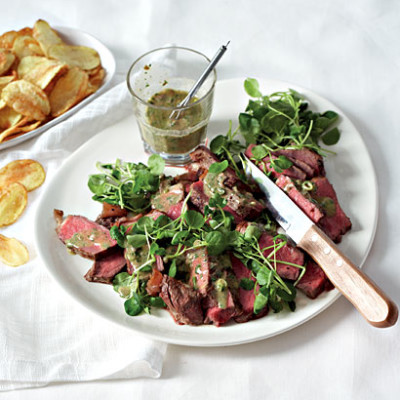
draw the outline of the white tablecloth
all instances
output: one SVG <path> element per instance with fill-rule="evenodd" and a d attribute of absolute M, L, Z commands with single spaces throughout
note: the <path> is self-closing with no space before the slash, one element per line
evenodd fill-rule
<path fill-rule="evenodd" d="M 218 68 L 219 79 L 241 76 L 256 76 L 284 80 L 309 88 L 336 103 L 352 120 L 362 135 L 368 147 L 377 172 L 380 204 L 377 234 L 364 270 L 400 304 L 400 270 L 398 264 L 400 233 L 400 214 L 399 209 L 400 185 L 398 109 L 400 102 L 400 4 L 397 0 L 339 1 L 304 0 L 300 1 L 225 1 L 121 0 L 117 1 L 77 0 L 1 1 L 0 25 L 2 31 L 32 25 L 37 18 L 47 19 L 51 24 L 69 26 L 85 30 L 97 37 L 112 50 L 117 60 L 115 84 L 123 80 L 130 62 L 143 52 L 170 42 L 197 49 L 211 56 L 222 43 L 231 40 L 229 50 Z M 162 377 L 157 380 L 139 379 L 79 384 L 54 384 L 44 388 L 14 391 L 0 394 L 0 399 L 48 399 L 56 397 L 61 400 L 73 398 L 198 399 L 208 398 L 255 399 L 394 399 L 400 397 L 399 365 L 400 361 L 400 325 L 383 331 L 370 327 L 342 297 L 325 312 L 298 328 L 277 337 L 256 343 L 227 348 L 206 349 L 168 346 Z"/>

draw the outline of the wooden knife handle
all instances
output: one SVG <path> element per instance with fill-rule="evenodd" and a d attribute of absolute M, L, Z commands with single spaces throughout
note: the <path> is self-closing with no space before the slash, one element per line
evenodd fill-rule
<path fill-rule="evenodd" d="M 394 302 L 384 294 L 380 288 L 345 256 L 341 253 L 337 246 L 332 242 L 330 238 L 317 227 L 314 224 L 307 232 L 298 244 L 298 246 L 307 252 L 322 268 L 333 285 L 353 304 L 369 323 L 376 327 L 390 327 L 396 323 L 398 315 L 398 309 Z"/>

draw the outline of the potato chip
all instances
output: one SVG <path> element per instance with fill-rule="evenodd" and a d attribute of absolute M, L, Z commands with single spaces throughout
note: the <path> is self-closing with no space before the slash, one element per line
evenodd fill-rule
<path fill-rule="evenodd" d="M 17 160 L 8 163 L 7 165 L 0 169 L 0 187 L 4 187 L 12 183 L 17 182 L 21 184 L 25 187 L 28 192 L 33 190 L 40 186 L 44 182 L 45 178 L 45 172 L 41 164 L 35 160 L 25 159 Z"/>
<path fill-rule="evenodd" d="M 25 209 L 27 204 L 27 191 L 23 185 L 19 183 L 15 182 L 8 185 L 0 188 L 0 227 L 9 225 L 15 222 L 21 215 Z"/>
<path fill-rule="evenodd" d="M 7 129 L 16 125 L 23 117 L 22 115 L 6 105 L 5 107 L 0 110 L 0 129 L 2 130 Z"/>
<path fill-rule="evenodd" d="M 26 263 L 29 261 L 29 253 L 25 245 L 24 246 L 21 242 L 14 238 L 9 238 L 5 236 L 0 234 L 0 261 L 9 266 L 17 267 Z"/>
<path fill-rule="evenodd" d="M 6 32 L 0 36 L 0 48 L 7 49 L 12 49 L 15 38 L 19 35 L 18 34 L 15 30 Z"/>
<path fill-rule="evenodd" d="M 50 103 L 45 93 L 37 86 L 25 80 L 18 80 L 8 84 L 3 90 L 0 97 L 11 107 L 16 111 L 35 120 L 43 121 L 50 112 Z"/>
<path fill-rule="evenodd" d="M 19 122 L 2 131 L 0 134 L 0 143 L 2 142 L 8 137 L 12 135 L 14 135 L 20 132 L 22 126 L 24 126 L 28 121 L 29 123 L 29 117 L 23 117 Z"/>
<path fill-rule="evenodd" d="M 71 67 L 78 67 L 85 70 L 91 70 L 101 64 L 99 55 L 97 51 L 91 48 L 84 46 L 73 46 L 65 44 L 57 44 L 49 47 L 47 55 L 51 58 L 54 58 L 67 64 Z"/>
<path fill-rule="evenodd" d="M 15 55 L 20 59 L 27 56 L 34 55 L 44 55 L 38 42 L 31 36 L 17 36 L 14 42 L 12 50 Z"/>
<path fill-rule="evenodd" d="M 3 49 L 0 48 L 0 75 L 2 75 L 8 71 L 14 62 L 15 61 L 15 57 L 13 53 L 9 50 Z"/>
<path fill-rule="evenodd" d="M 66 74 L 59 78 L 49 96 L 51 111 L 52 116 L 56 117 L 62 114 L 79 102 L 86 94 L 88 86 L 88 76 L 86 72 L 76 67 L 70 69 Z"/>
<path fill-rule="evenodd" d="M 7 75 L 9 76 L 4 76 L 0 77 L 0 94 L 2 90 L 2 89 L 15 79 L 15 76 L 13 75 Z"/>
<path fill-rule="evenodd" d="M 1 110 L 6 107 L 7 107 L 7 105 L 4 100 L 3 101 L 0 97 L 0 110 Z M 0 92 L 1 94 L 1 89 Z"/>
<path fill-rule="evenodd" d="M 63 42 L 56 32 L 50 26 L 46 21 L 42 20 L 38 20 L 35 24 L 33 30 L 33 36 L 38 42 L 45 55 L 48 56 L 48 48 L 53 45 L 62 44 Z"/>
<path fill-rule="evenodd" d="M 50 83 L 55 77 L 67 71 L 68 66 L 56 60 L 52 60 L 45 57 L 29 56 L 22 58 L 18 66 L 18 76 L 23 79 L 32 83 L 44 90 Z"/>

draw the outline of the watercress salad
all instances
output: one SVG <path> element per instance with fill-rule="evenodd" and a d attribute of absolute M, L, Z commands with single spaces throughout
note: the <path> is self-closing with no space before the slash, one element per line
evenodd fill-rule
<path fill-rule="evenodd" d="M 99 202 L 113 204 L 132 212 L 139 213 L 149 208 L 152 194 L 156 193 L 159 187 L 160 176 L 164 172 L 165 162 L 159 155 L 154 154 L 148 158 L 148 165 L 141 163 L 135 163 L 125 162 L 117 159 L 115 163 L 97 163 L 97 167 L 102 173 L 89 176 L 88 186 L 92 193 L 94 193 L 92 199 Z"/>
<path fill-rule="evenodd" d="M 150 314 L 151 306 L 161 307 L 166 306 L 161 298 L 149 296 L 146 290 L 146 283 L 153 268 L 157 262 L 157 256 L 161 257 L 165 268 L 169 276 L 174 277 L 182 276 L 182 257 L 189 251 L 206 247 L 209 256 L 219 256 L 226 252 L 231 252 L 249 268 L 253 280 L 249 278 L 241 279 L 238 283 L 244 290 L 253 290 L 255 294 L 254 313 L 258 313 L 268 304 L 276 313 L 287 307 L 294 312 L 295 306 L 296 289 L 294 285 L 282 279 L 276 272 L 276 262 L 297 266 L 301 271 L 298 281 L 304 275 L 305 266 L 276 260 L 276 253 L 288 242 L 285 236 L 275 234 L 273 245 L 266 248 L 260 248 L 258 241 L 261 234 L 261 228 L 271 230 L 275 226 L 266 214 L 260 217 L 256 224 L 251 222 L 243 234 L 236 231 L 232 215 L 224 211 L 227 201 L 218 194 L 213 195 L 205 209 L 204 215 L 197 211 L 188 208 L 188 202 L 192 193 L 188 193 L 184 201 L 181 215 L 175 221 L 164 215 L 159 216 L 156 220 L 147 216 L 142 217 L 129 227 L 123 226 L 111 228 L 111 236 L 117 241 L 119 246 L 132 253 L 144 250 L 144 257 L 140 258 L 142 264 L 136 265 L 132 276 L 126 272 L 118 273 L 113 282 L 114 290 L 126 299 L 124 304 L 125 310 L 131 317 L 144 311 Z M 228 166 L 228 161 L 212 164 L 211 173 L 222 173 Z M 268 256 L 263 255 L 267 249 L 271 251 Z"/>
<path fill-rule="evenodd" d="M 238 172 L 237 162 L 239 154 L 251 144 L 257 145 L 252 150 L 254 157 L 259 160 L 270 155 L 273 151 L 286 148 L 295 149 L 308 148 L 323 156 L 331 152 L 325 148 L 321 147 L 320 142 L 328 146 L 336 144 L 340 138 L 340 130 L 333 125 L 338 121 L 338 114 L 332 110 L 321 113 L 314 112 L 308 109 L 308 104 L 300 94 L 291 88 L 287 91 L 276 92 L 269 95 L 263 95 L 260 90 L 258 80 L 251 78 L 247 78 L 244 83 L 244 88 L 247 94 L 251 97 L 245 110 L 239 114 L 239 127 L 233 133 L 231 123 L 227 135 L 219 135 L 210 142 L 210 149 L 221 159 L 230 161 Z M 293 165 L 286 156 L 280 156 L 271 160 L 271 166 L 279 173 Z"/>

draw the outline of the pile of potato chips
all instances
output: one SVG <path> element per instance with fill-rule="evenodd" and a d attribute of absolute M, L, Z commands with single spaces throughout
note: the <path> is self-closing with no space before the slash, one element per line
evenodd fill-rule
<path fill-rule="evenodd" d="M 41 164 L 36 161 L 27 159 L 16 160 L 9 163 L 0 170 L 0 227 L 10 225 L 18 219 L 26 208 L 28 199 L 28 193 L 41 185 L 45 179 L 45 172 Z M 16 239 L 7 237 L 0 234 L 0 261 L 11 266 L 18 266 L 26 263 L 29 259 L 28 251 L 24 245 Z"/>
<path fill-rule="evenodd" d="M 61 115 L 86 97 L 99 89 L 105 77 L 105 71 L 102 67 L 100 57 L 96 50 L 83 46 L 67 45 L 45 20 L 38 20 L 34 25 L 33 29 L 25 28 L 19 31 L 9 31 L 0 36 L 0 142 L 13 138 L 35 129 L 52 119 Z"/>

